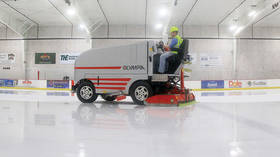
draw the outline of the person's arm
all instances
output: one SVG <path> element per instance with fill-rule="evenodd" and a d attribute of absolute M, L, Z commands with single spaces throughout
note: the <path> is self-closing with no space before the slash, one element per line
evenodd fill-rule
<path fill-rule="evenodd" d="M 176 38 L 173 38 L 170 44 L 169 43 L 169 47 L 170 49 L 175 47 L 177 45 L 178 41 Z"/>
<path fill-rule="evenodd" d="M 164 46 L 165 51 L 170 51 L 170 49 L 175 47 L 177 45 L 178 41 L 176 38 L 174 38 L 172 39 L 170 44 L 166 46 Z"/>

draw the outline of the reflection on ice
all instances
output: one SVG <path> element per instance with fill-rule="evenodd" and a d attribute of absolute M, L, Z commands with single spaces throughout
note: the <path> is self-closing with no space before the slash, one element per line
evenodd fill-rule
<path fill-rule="evenodd" d="M 86 157 L 95 155 L 102 156 L 111 156 L 116 153 L 120 153 L 124 156 L 149 156 L 148 154 L 154 152 L 154 148 L 166 147 L 172 142 L 174 146 L 180 144 L 180 137 L 182 133 L 185 119 L 193 112 L 195 106 L 190 106 L 182 108 L 148 107 L 134 105 L 129 102 L 113 103 L 109 104 L 103 101 L 92 104 L 65 103 L 45 102 L 23 102 L 1 101 L 0 108 L 0 146 L 5 148 L 4 150 L 0 149 L 0 154 L 5 154 L 5 156 L 18 156 L 24 154 L 23 156 L 33 157 L 44 152 L 43 157 L 52 156 L 71 156 L 77 156 L 82 155 Z M 182 155 L 184 147 L 178 147 Z M 113 146 L 108 152 L 107 149 L 110 145 Z"/>
<path fill-rule="evenodd" d="M 86 157 L 99 156 L 124 156 L 135 157 L 174 156 L 178 157 L 195 156 L 213 156 L 217 157 L 232 156 L 279 156 L 280 119 L 279 115 L 280 111 L 279 100 L 280 90 L 268 91 L 234 91 L 203 94 L 196 92 L 199 102 L 194 105 L 185 107 L 172 107 L 140 106 L 136 105 L 129 99 L 119 102 L 108 103 L 100 99 L 94 104 L 82 104 L 70 93 L 59 93 L 36 91 L 10 91 L 0 92 L 0 157 L 16 157 L 20 156 L 27 157 L 73 157 L 82 156 Z"/>
<path fill-rule="evenodd" d="M 166 107 L 150 107 L 125 105 L 93 104 L 81 104 L 73 115 L 73 117 L 80 123 L 78 124 L 87 125 L 97 128 L 107 128 L 120 129 L 124 127 L 127 128 L 141 128 L 150 129 L 169 130 L 173 131 L 180 127 L 184 121 L 190 111 L 193 110 L 194 106 L 190 106 L 182 108 L 178 108 L 176 107 L 172 108 Z"/>

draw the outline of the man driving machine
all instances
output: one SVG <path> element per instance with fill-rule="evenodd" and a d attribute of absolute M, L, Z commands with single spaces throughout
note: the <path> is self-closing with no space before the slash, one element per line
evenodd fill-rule
<path fill-rule="evenodd" d="M 178 52 L 176 51 L 169 51 L 170 49 L 175 48 L 179 48 L 183 41 L 183 40 L 178 34 L 179 29 L 177 27 L 173 26 L 172 26 L 170 30 L 171 35 L 172 39 L 170 44 L 168 45 L 170 46 L 165 46 L 165 48 L 168 52 L 163 53 L 160 57 L 160 63 L 158 72 L 163 74 L 166 73 L 166 69 L 168 69 L 167 60 L 170 57 L 174 55 L 178 55 Z"/>

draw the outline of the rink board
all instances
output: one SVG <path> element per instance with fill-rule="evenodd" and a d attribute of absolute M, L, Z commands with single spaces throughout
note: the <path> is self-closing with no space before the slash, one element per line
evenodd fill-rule
<path fill-rule="evenodd" d="M 191 81 L 185 81 L 185 86 L 190 89 L 194 91 L 212 91 L 235 90 L 250 90 L 273 89 L 280 89 L 280 79 L 272 79 L 270 80 L 213 80 Z M 0 88 L 5 89 L 14 89 L 37 90 L 61 90 L 65 91 L 66 90 L 70 91 L 71 89 L 71 80 L 16 80 L 4 79 L 0 79 Z"/>
<path fill-rule="evenodd" d="M 233 90 L 251 90 L 270 89 L 280 89 L 280 79 L 273 79 L 269 80 L 212 80 L 192 81 L 185 81 L 185 84 L 186 88 L 192 89 L 194 91 L 214 91 Z"/>
<path fill-rule="evenodd" d="M 16 89 L 33 90 L 71 90 L 71 81 L 69 80 L 6 80 L 2 79 L 1 81 L 0 79 L 0 88 L 5 89 Z"/>

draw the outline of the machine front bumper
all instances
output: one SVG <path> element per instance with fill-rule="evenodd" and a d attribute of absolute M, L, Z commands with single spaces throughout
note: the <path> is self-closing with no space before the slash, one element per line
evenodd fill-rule
<path fill-rule="evenodd" d="M 150 97 L 147 99 L 146 99 L 145 103 L 146 105 L 161 106 L 185 106 L 193 103 L 194 101 L 195 103 L 195 97 L 193 93 L 187 93 L 189 94 L 183 93 L 181 94 L 173 94 L 157 95 Z"/>

